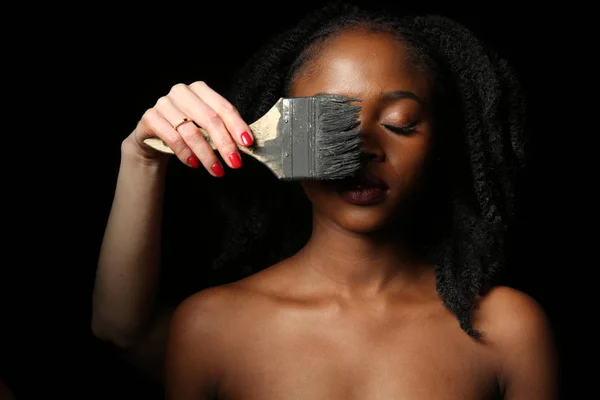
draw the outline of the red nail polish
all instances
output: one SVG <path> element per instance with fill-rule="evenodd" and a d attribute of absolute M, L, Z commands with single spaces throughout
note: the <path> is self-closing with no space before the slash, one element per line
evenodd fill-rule
<path fill-rule="evenodd" d="M 225 171 L 224 170 L 222 166 L 219 162 L 217 162 L 211 166 L 211 169 L 215 176 L 220 177 L 224 176 Z"/>
<path fill-rule="evenodd" d="M 248 146 L 252 145 L 253 141 L 252 137 L 251 136 L 248 132 L 243 132 L 241 135 L 241 139 L 244 146 Z"/>
<path fill-rule="evenodd" d="M 189 157 L 187 161 L 189 165 L 193 168 L 198 168 L 200 167 L 200 163 L 199 159 L 195 156 L 193 156 L 193 155 Z"/>
<path fill-rule="evenodd" d="M 242 166 L 242 162 L 239 154 L 234 152 L 229 155 L 229 159 L 233 168 L 239 168 Z"/>

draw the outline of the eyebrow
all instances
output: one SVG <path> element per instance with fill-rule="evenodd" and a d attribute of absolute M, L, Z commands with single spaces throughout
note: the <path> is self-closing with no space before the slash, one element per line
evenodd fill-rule
<path fill-rule="evenodd" d="M 393 91 L 384 93 L 383 98 L 384 101 L 388 101 L 395 100 L 404 99 L 406 98 L 411 99 L 423 105 L 424 103 L 422 99 L 412 92 L 408 91 Z M 331 95 L 331 93 L 320 92 L 314 95 L 316 96 L 324 96 Z"/>
<path fill-rule="evenodd" d="M 387 92 L 383 95 L 384 100 L 393 100 L 404 99 L 406 98 L 414 100 L 423 105 L 423 101 L 417 95 L 412 92 L 408 91 L 394 91 L 392 92 Z"/>

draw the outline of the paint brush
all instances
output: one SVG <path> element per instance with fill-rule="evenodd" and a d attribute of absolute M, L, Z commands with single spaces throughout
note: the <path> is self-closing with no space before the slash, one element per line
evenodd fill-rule
<path fill-rule="evenodd" d="M 358 99 L 337 95 L 318 95 L 309 97 L 280 98 L 272 108 L 250 126 L 255 140 L 252 147 L 239 146 L 240 151 L 254 158 L 266 166 L 281 180 L 300 180 L 307 179 L 330 180 L 341 179 L 354 175 L 360 167 L 361 139 L 358 127 L 358 116 L 361 108 L 352 102 L 358 102 Z M 173 154 L 172 150 L 159 138 L 149 138 L 144 141 L 147 145 L 161 152 Z M 201 131 L 213 149 L 217 149 L 206 131 L 200 127 Z"/>

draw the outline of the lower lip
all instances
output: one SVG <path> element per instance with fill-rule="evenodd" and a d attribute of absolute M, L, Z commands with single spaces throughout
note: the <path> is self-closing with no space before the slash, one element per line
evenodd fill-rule
<path fill-rule="evenodd" d="M 385 188 L 371 187 L 366 187 L 364 188 L 355 188 L 343 190 L 339 192 L 340 196 L 345 200 L 352 204 L 359 205 L 370 205 L 379 203 L 383 201 L 387 196 L 388 192 Z"/>

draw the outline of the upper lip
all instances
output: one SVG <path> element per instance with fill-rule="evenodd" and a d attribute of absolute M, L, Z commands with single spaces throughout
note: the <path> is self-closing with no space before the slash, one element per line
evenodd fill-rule
<path fill-rule="evenodd" d="M 359 182 L 362 182 L 369 186 L 380 187 L 387 189 L 388 187 L 387 183 L 381 178 L 374 174 L 370 172 L 368 172 L 362 176 L 359 176 Z"/>
<path fill-rule="evenodd" d="M 342 185 L 344 187 L 353 187 L 360 186 L 373 187 L 377 187 L 382 188 L 387 190 L 389 187 L 387 183 L 381 178 L 369 171 L 363 171 L 356 176 L 345 180 Z"/>

